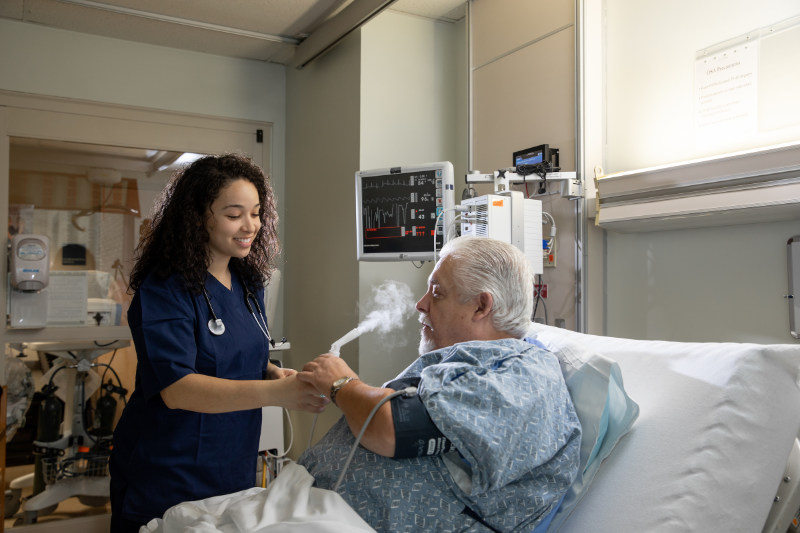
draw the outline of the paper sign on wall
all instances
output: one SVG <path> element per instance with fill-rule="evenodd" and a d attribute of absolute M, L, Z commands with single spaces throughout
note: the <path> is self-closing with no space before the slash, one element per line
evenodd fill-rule
<path fill-rule="evenodd" d="M 705 143 L 717 143 L 728 139 L 733 136 L 739 137 L 756 132 L 758 121 L 757 111 L 758 81 L 758 41 L 743 44 L 700 57 L 695 62 L 695 121 L 697 141 Z"/>

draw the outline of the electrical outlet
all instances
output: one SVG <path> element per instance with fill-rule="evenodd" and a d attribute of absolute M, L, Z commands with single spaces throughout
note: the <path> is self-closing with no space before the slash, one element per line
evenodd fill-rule
<path fill-rule="evenodd" d="M 556 256 L 555 252 L 553 252 L 548 254 L 546 250 L 543 254 L 543 267 L 556 267 Z"/>
<path fill-rule="evenodd" d="M 534 287 L 534 298 L 538 297 L 540 293 L 541 294 L 541 298 L 546 299 L 547 297 L 547 284 L 535 284 Z"/>

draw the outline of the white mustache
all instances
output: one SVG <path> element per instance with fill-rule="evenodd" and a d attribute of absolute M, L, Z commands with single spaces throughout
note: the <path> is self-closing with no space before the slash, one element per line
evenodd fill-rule
<path fill-rule="evenodd" d="M 426 315 L 420 314 L 418 319 L 419 323 L 423 325 L 423 326 L 427 326 L 428 328 L 433 329 Z"/>

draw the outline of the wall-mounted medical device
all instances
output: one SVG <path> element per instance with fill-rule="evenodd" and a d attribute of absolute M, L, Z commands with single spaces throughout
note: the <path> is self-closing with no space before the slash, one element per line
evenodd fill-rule
<path fill-rule="evenodd" d="M 428 164 L 359 171 L 355 173 L 357 240 L 357 259 L 361 261 L 421 261 L 434 260 L 434 247 L 438 251 L 447 239 L 447 229 L 451 227 L 454 219 L 454 179 L 453 166 L 449 161 Z"/>
<path fill-rule="evenodd" d="M 462 213 L 461 234 L 492 238 L 510 243 L 522 250 L 528 259 L 534 274 L 543 274 L 542 233 L 542 205 L 539 200 L 526 198 L 519 191 L 507 191 L 499 194 L 491 194 L 463 200 L 459 209 Z"/>
<path fill-rule="evenodd" d="M 40 328 L 46 326 L 47 316 L 47 296 L 44 290 L 49 282 L 49 238 L 43 235 L 19 234 L 12 237 L 10 244 L 9 257 L 9 293 L 8 304 L 9 326 L 13 328 Z"/>
<path fill-rule="evenodd" d="M 543 174 L 535 172 L 527 173 L 521 173 L 517 167 L 508 167 L 510 168 L 499 169 L 490 174 L 484 174 L 477 170 L 470 171 L 465 177 L 466 184 L 483 183 L 494 183 L 496 191 L 508 190 L 511 184 L 522 184 L 543 181 L 560 183 L 562 197 L 569 199 L 583 198 L 581 183 L 577 178 L 576 172 L 547 172 Z"/>
<path fill-rule="evenodd" d="M 789 307 L 790 334 L 796 339 L 800 339 L 800 234 L 789 239 L 787 245 L 788 273 L 788 293 L 785 297 L 788 299 Z"/>
<path fill-rule="evenodd" d="M 39 291 L 47 286 L 49 278 L 49 238 L 42 235 L 18 234 L 13 237 L 11 242 L 10 271 L 12 288 L 22 291 Z"/>
<path fill-rule="evenodd" d="M 555 172 L 560 170 L 559 151 L 557 148 L 550 148 L 548 144 L 541 145 L 521 150 L 514 152 L 512 156 L 512 165 L 515 167 L 540 165 L 549 172 Z"/>

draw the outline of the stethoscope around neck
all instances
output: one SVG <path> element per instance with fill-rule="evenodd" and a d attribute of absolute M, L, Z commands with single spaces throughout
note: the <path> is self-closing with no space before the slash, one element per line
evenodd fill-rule
<path fill-rule="evenodd" d="M 262 333 L 274 349 L 276 345 L 270 334 L 263 310 L 254 294 L 249 289 L 244 283 L 245 291 L 245 303 L 249 311 Z M 212 317 L 207 323 L 209 331 L 214 335 L 219 336 L 224 334 L 226 328 L 222 320 L 217 317 L 212 305 L 207 291 L 204 286 L 203 291 L 203 295 L 205 299 Z M 255 310 L 252 305 L 251 301 L 256 304 Z M 258 309 L 258 314 L 254 311 Z"/>

